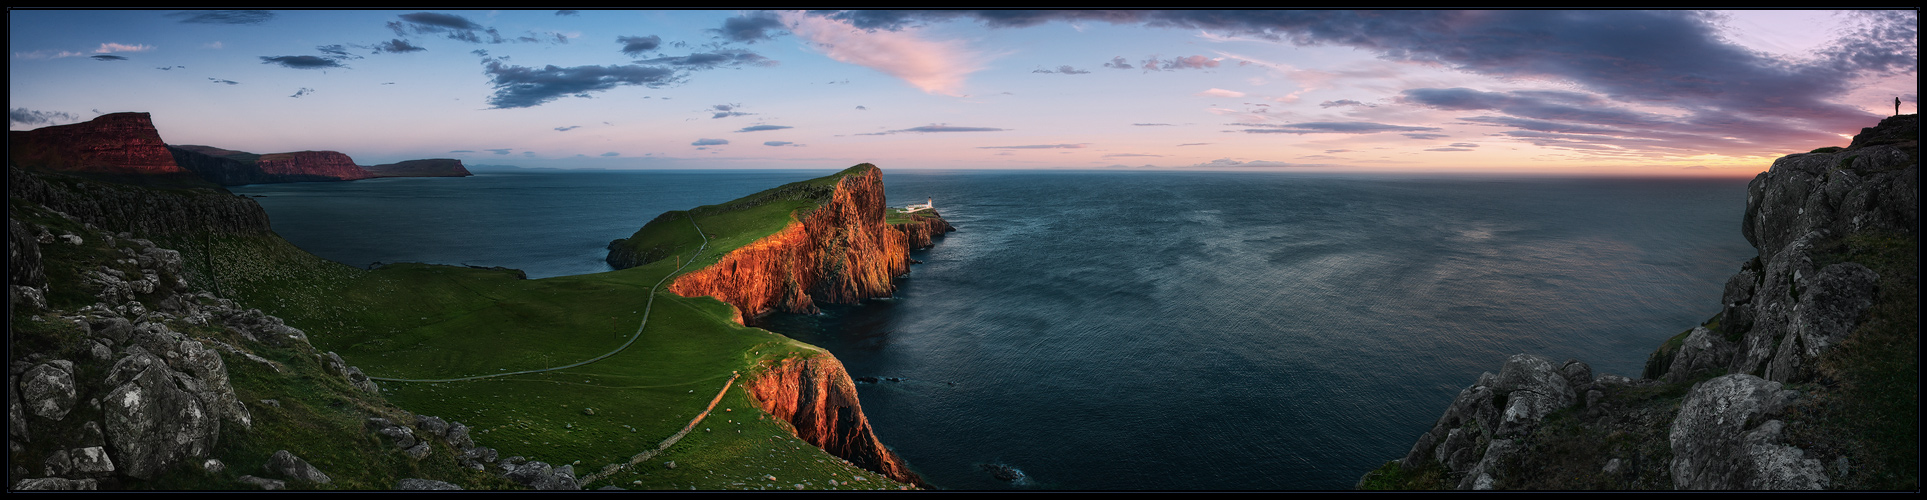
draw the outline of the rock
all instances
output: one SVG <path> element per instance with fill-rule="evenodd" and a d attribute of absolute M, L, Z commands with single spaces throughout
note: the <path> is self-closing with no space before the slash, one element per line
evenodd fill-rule
<path fill-rule="evenodd" d="M 286 450 L 279 450 L 271 457 L 266 465 L 268 470 L 290 480 L 302 481 L 321 484 L 331 483 L 331 477 Z"/>
<path fill-rule="evenodd" d="M 42 167 L 57 171 L 120 174 L 162 174 L 187 172 L 175 163 L 147 113 L 110 113 L 81 123 L 45 127 L 28 131 L 8 132 L 10 162 L 25 166 Z"/>
<path fill-rule="evenodd" d="M 1784 389 L 1780 383 L 1744 373 L 1717 377 L 1695 385 L 1681 404 L 1681 409 L 1672 426 L 1669 440 L 1674 457 L 1671 466 L 1675 488 L 1685 490 L 1751 490 L 1817 486 L 1824 487 L 1826 483 L 1819 460 L 1801 459 L 1802 450 L 1781 444 L 1779 421 L 1769 419 L 1799 397 L 1798 392 Z"/>
<path fill-rule="evenodd" d="M 468 427 L 458 422 L 452 423 L 444 436 L 446 441 L 455 448 L 465 450 L 476 447 L 470 436 Z"/>
<path fill-rule="evenodd" d="M 417 160 L 407 160 L 392 164 L 386 164 L 363 167 L 375 177 L 464 177 L 473 175 L 462 164 L 460 159 L 419 159 Z"/>
<path fill-rule="evenodd" d="M 209 458 L 202 463 L 202 469 L 209 474 L 218 474 L 224 471 L 226 467 L 222 460 Z"/>
<path fill-rule="evenodd" d="M 538 461 L 532 461 L 517 465 L 511 465 L 509 470 L 502 476 L 522 486 L 537 490 L 576 490 L 580 489 L 575 475 L 571 466 L 552 467 L 548 464 Z"/>
<path fill-rule="evenodd" d="M 429 434 L 446 438 L 450 426 L 446 421 L 438 417 L 417 415 L 416 420 L 416 426 Z"/>
<path fill-rule="evenodd" d="M 262 478 L 250 475 L 243 475 L 236 479 L 241 483 L 253 485 L 262 490 L 286 490 L 286 482 L 274 479 Z"/>
<path fill-rule="evenodd" d="M 26 479 L 20 481 L 13 486 L 12 490 L 37 491 L 93 491 L 98 490 L 97 480 L 91 478 L 78 480 L 54 477 Z"/>
<path fill-rule="evenodd" d="M 72 362 L 64 360 L 54 360 L 36 366 L 24 373 L 20 381 L 22 401 L 33 415 L 57 421 L 65 417 L 74 408 L 76 393 Z"/>
<path fill-rule="evenodd" d="M 412 478 L 406 478 L 399 481 L 395 489 L 397 490 L 416 491 L 430 490 L 437 491 L 455 491 L 464 489 L 454 484 L 436 480 Z"/>
<path fill-rule="evenodd" d="M 66 450 L 58 450 L 50 454 L 44 461 L 44 476 L 105 476 L 113 473 L 115 468 L 106 451 L 101 447 L 96 446 Z"/>
<path fill-rule="evenodd" d="M 1672 363 L 1661 379 L 1667 382 L 1681 382 L 1689 379 L 1696 374 L 1711 371 L 1725 369 L 1738 351 L 1738 347 L 1704 327 L 1694 327 L 1683 342 Z"/>
<path fill-rule="evenodd" d="M 431 452 L 431 448 L 429 444 L 424 441 L 406 449 L 405 453 L 415 460 L 420 460 L 428 456 Z"/>
<path fill-rule="evenodd" d="M 158 357 L 137 346 L 129 346 L 128 355 L 113 365 L 105 385 L 110 387 L 102 408 L 108 441 L 123 475 L 141 479 L 152 479 L 156 473 L 184 459 L 205 457 L 210 453 L 219 434 L 219 420 L 204 405 L 199 397 L 182 388 L 179 380 L 189 377 L 178 376 Z"/>
<path fill-rule="evenodd" d="M 1556 369 L 1548 359 L 1533 355 L 1519 354 L 1511 357 L 1502 368 L 1497 380 L 1498 388 L 1506 397 L 1506 404 L 1496 435 L 1502 437 L 1523 434 L 1551 412 L 1572 405 L 1577 399 L 1566 374 Z"/>

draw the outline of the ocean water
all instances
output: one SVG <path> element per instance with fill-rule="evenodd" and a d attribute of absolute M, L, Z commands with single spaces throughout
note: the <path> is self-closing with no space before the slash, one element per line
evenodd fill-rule
<path fill-rule="evenodd" d="M 895 206 L 934 198 L 938 210 L 958 228 L 918 258 L 895 297 L 827 308 L 819 315 L 770 315 L 751 322 L 832 350 L 854 376 L 880 378 L 857 386 L 877 435 L 932 484 L 951 489 L 1349 489 L 1363 473 L 1403 455 L 1461 389 L 1517 352 L 1584 360 L 1598 373 L 1638 376 L 1646 355 L 1661 341 L 1717 313 L 1721 284 L 1753 252 L 1738 232 L 1745 199 L 1745 180 L 1325 175 L 1282 173 L 1060 172 L 897 172 L 885 173 L 886 190 Z M 523 267 L 533 278 L 605 270 L 602 247 L 663 211 L 719 202 L 828 171 L 541 173 L 485 174 L 463 179 L 405 179 L 242 187 L 234 191 L 261 195 L 279 233 L 318 255 L 348 263 L 418 261 Z M 986 466 L 1019 469 L 1021 480 L 999 481 Z"/>

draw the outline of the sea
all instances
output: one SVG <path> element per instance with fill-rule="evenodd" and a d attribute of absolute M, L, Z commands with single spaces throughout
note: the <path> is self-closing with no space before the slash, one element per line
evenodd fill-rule
<path fill-rule="evenodd" d="M 893 297 L 825 308 L 817 315 L 774 314 L 750 323 L 829 349 L 859 381 L 861 403 L 878 436 L 933 486 L 961 490 L 1350 490 L 1364 473 L 1403 456 L 1460 391 L 1519 352 L 1587 362 L 1597 374 L 1639 375 L 1647 355 L 1664 340 L 1715 315 L 1725 279 L 1756 253 L 1740 234 L 1746 179 L 1219 172 L 896 170 L 885 171 L 887 198 L 898 206 L 929 200 L 958 229 L 921 252 Z M 520 268 L 532 279 L 607 271 L 605 246 L 665 211 L 716 203 L 835 170 L 752 171 L 504 171 L 459 178 L 399 178 L 234 187 L 266 207 L 276 232 L 314 254 L 350 265 L 416 262 Z"/>

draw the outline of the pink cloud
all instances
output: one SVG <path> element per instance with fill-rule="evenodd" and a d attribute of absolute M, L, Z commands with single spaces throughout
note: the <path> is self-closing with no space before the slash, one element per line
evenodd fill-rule
<path fill-rule="evenodd" d="M 904 80 L 927 93 L 960 96 L 967 75 L 982 68 L 981 56 L 964 48 L 960 42 L 923 39 L 912 29 L 897 31 L 868 31 L 857 28 L 847 22 L 793 12 L 786 12 L 780 16 L 797 36 L 814 44 L 817 49 L 836 61 L 867 67 Z"/>
<path fill-rule="evenodd" d="M 1245 97 L 1246 93 L 1216 88 L 1211 88 L 1211 89 L 1197 93 L 1196 96 L 1231 98 Z"/>

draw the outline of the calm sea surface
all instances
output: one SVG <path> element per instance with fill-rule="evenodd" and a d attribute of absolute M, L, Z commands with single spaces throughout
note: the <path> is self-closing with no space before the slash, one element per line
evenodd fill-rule
<path fill-rule="evenodd" d="M 1263 173 L 979 172 L 890 171 L 884 181 L 893 206 L 934 199 L 938 210 L 960 229 L 924 252 L 893 298 L 825 309 L 821 316 L 773 315 L 753 323 L 829 349 L 857 376 L 902 379 L 858 384 L 865 410 L 879 436 L 935 486 L 958 489 L 1348 489 L 1365 472 L 1404 454 L 1460 390 L 1516 352 L 1587 361 L 1595 372 L 1637 376 L 1647 354 L 1663 340 L 1717 313 L 1721 284 L 1753 252 L 1739 233 L 1746 181 L 1547 178 L 1352 176 Z M 828 174 L 824 171 L 482 173 L 474 177 L 244 186 L 237 193 L 260 195 L 279 234 L 317 255 L 353 265 L 405 261 L 521 268 L 534 278 L 606 271 L 604 247 L 662 212 L 726 201 L 787 182 Z M 985 464 L 1017 468 L 1025 479 L 1006 483 L 990 476 Z"/>

